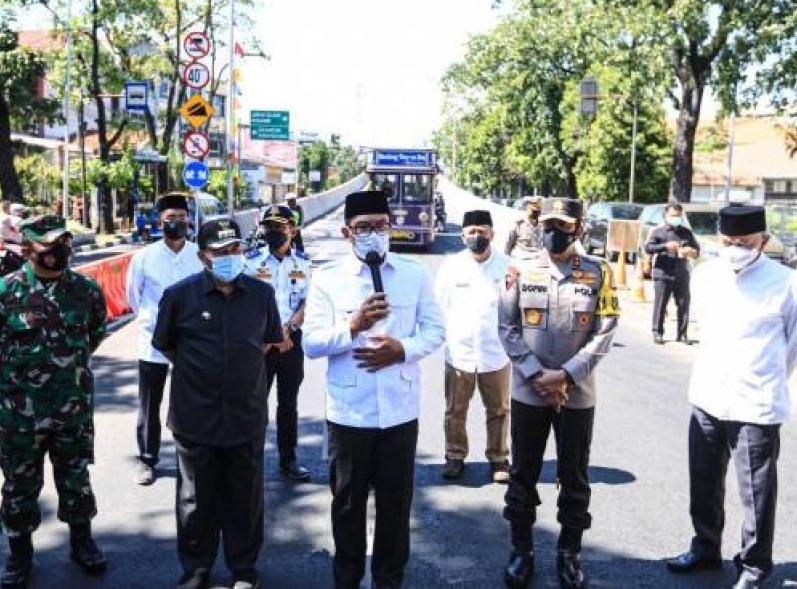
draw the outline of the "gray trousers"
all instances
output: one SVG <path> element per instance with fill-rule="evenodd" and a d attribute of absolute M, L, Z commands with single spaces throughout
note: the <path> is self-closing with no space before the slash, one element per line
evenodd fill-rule
<path fill-rule="evenodd" d="M 777 460 L 780 448 L 779 425 L 763 425 L 719 420 L 697 407 L 693 407 L 689 430 L 690 510 L 695 533 L 692 543 L 693 550 L 707 557 L 720 557 L 721 537 L 725 520 L 724 504 L 725 492 L 725 480 L 729 458 L 733 459 L 744 516 L 742 527 L 742 547 L 734 559 L 739 573 L 753 579 L 762 579 L 769 575 L 773 567 L 772 554 L 777 496 Z"/>

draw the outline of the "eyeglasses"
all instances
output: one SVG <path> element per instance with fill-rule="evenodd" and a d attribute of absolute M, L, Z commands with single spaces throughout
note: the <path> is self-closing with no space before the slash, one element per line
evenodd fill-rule
<path fill-rule="evenodd" d="M 386 235 L 390 230 L 391 226 L 389 222 L 383 220 L 381 221 L 377 221 L 373 223 L 364 222 L 360 222 L 350 227 L 355 236 L 367 236 L 374 232 L 378 235 Z"/>

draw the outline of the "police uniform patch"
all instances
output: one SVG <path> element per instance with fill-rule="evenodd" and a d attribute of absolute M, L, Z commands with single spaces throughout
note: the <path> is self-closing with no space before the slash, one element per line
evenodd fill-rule
<path fill-rule="evenodd" d="M 600 317 L 619 317 L 620 313 L 619 301 L 615 289 L 613 274 L 608 264 L 604 262 L 600 264 L 602 276 L 602 283 L 598 295 L 598 299 L 595 314 Z"/>
<path fill-rule="evenodd" d="M 542 321 L 543 313 L 538 309 L 530 308 L 524 310 L 524 317 L 527 324 L 534 326 L 538 326 Z"/>
<path fill-rule="evenodd" d="M 577 319 L 580 326 L 587 326 L 590 322 L 591 317 L 590 313 L 584 312 L 580 312 L 582 313 L 578 313 L 578 317 Z"/>
<path fill-rule="evenodd" d="M 302 279 L 306 278 L 306 274 L 303 271 L 299 270 L 294 270 L 289 273 L 289 278 L 294 279 Z"/>
<path fill-rule="evenodd" d="M 512 289 L 516 286 L 518 275 L 518 270 L 513 266 L 509 266 L 506 273 L 505 278 L 504 284 L 507 291 Z"/>
<path fill-rule="evenodd" d="M 256 270 L 254 277 L 260 279 L 271 279 L 272 275 L 271 271 L 266 267 L 261 267 Z"/>
<path fill-rule="evenodd" d="M 549 279 L 549 275 L 544 272 L 535 272 L 531 271 L 533 272 L 528 272 L 523 275 L 523 278 L 531 282 L 535 282 L 546 281 Z"/>

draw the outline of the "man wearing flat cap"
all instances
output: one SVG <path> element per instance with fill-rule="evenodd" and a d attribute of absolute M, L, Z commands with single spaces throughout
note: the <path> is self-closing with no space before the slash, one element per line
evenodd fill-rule
<path fill-rule="evenodd" d="M 335 547 L 333 568 L 336 589 L 357 589 L 365 572 L 367 503 L 372 485 L 376 496 L 376 521 L 371 566 L 373 587 L 401 587 L 410 551 L 410 522 L 421 388 L 420 361 L 440 347 L 444 339 L 444 321 L 434 295 L 431 277 L 421 264 L 409 258 L 389 252 L 390 226 L 387 201 L 382 191 L 361 191 L 346 196 L 342 234 L 352 252 L 315 270 L 305 313 L 305 351 L 309 358 L 328 357 L 326 406 L 332 498 L 332 524 Z"/>
<path fill-rule="evenodd" d="M 442 475 L 446 480 L 455 480 L 462 476 L 469 448 L 466 424 L 469 404 L 478 384 L 486 414 L 487 444 L 485 453 L 490 466 L 491 481 L 505 484 L 509 481 L 508 448 L 510 363 L 498 337 L 497 322 L 497 304 L 499 288 L 503 282 L 510 258 L 492 247 L 494 235 L 492 218 L 488 210 L 473 210 L 465 212 L 462 223 L 462 240 L 467 248 L 452 256 L 447 256 L 438 271 L 435 282 L 436 296 L 446 318 L 445 376 L 444 383 L 446 406 L 444 423 L 446 463 Z"/>
<path fill-rule="evenodd" d="M 176 512 L 178 553 L 183 572 L 179 589 L 206 587 L 222 537 L 226 564 L 236 589 L 255 589 L 260 586 L 256 565 L 264 537 L 264 486 L 263 479 L 264 437 L 267 420 L 266 365 L 264 356 L 272 346 L 284 341 L 273 288 L 269 284 L 244 274 L 245 265 L 240 228 L 234 220 L 223 219 L 205 222 L 198 231 L 197 241 L 204 270 L 166 288 L 161 301 L 151 344 L 173 363 L 167 426 L 172 430 L 178 463 Z"/>
<path fill-rule="evenodd" d="M 760 588 L 773 567 L 772 555 L 777 497 L 777 463 L 780 447 L 780 426 L 789 418 L 791 405 L 789 380 L 797 364 L 797 273 L 762 254 L 767 241 L 765 208 L 758 206 L 727 206 L 719 212 L 720 256 L 696 267 L 693 279 L 693 293 L 701 341 L 693 369 L 689 392 L 692 413 L 689 427 L 690 513 L 695 533 L 688 551 L 666 562 L 670 572 L 683 573 L 722 567 L 721 536 L 723 531 L 725 478 L 729 459 L 733 461 L 740 496 L 744 511 L 741 548 L 734 558 L 737 576 L 733 589 Z"/>
<path fill-rule="evenodd" d="M 264 212 L 259 229 L 264 246 L 251 249 L 246 253 L 247 265 L 246 273 L 268 283 L 274 288 L 283 329 L 283 342 L 271 348 L 266 356 L 267 366 L 266 389 L 269 396 L 273 381 L 277 380 L 277 402 L 276 421 L 280 471 L 286 478 L 298 482 L 310 480 L 310 471 L 297 463 L 296 449 L 298 438 L 298 395 L 304 376 L 304 353 L 302 347 L 302 328 L 305 304 L 310 283 L 311 264 L 308 255 L 292 248 L 292 238 L 296 230 L 295 216 L 290 208 L 284 205 L 273 205 Z"/>
<path fill-rule="evenodd" d="M 558 482 L 560 486 L 557 521 L 562 525 L 557 544 L 557 571 L 562 589 L 582 589 L 587 583 L 580 561 L 583 531 L 590 527 L 588 466 L 596 400 L 595 367 L 610 349 L 620 313 L 610 267 L 604 259 L 580 254 L 576 247 L 583 230 L 583 205 L 578 199 L 547 198 L 539 217 L 543 228 L 543 249 L 535 256 L 511 263 L 501 288 L 498 307 L 499 336 L 512 363 L 511 415 L 512 465 L 509 487 L 505 496 L 504 517 L 509 521 L 513 550 L 504 572 L 506 584 L 515 588 L 525 588 L 534 570 L 533 528 L 540 499 L 537 488 L 549 432 L 553 428 L 556 439 Z"/>
<path fill-rule="evenodd" d="M 542 242 L 543 228 L 539 220 L 540 213 L 545 199 L 541 196 L 524 196 L 523 202 L 524 217 L 516 221 L 515 225 L 510 231 L 504 252 L 511 257 L 528 257 L 542 249 Z"/>
<path fill-rule="evenodd" d="M 134 480 L 138 485 L 151 485 L 155 480 L 161 442 L 161 427 L 160 412 L 169 366 L 167 358 L 152 346 L 152 335 L 157 319 L 159 302 L 166 288 L 203 269 L 196 244 L 187 240 L 188 225 L 190 217 L 187 199 L 183 194 L 171 193 L 160 197 L 155 205 L 158 212 L 158 221 L 163 233 L 163 238 L 142 248 L 134 255 L 128 268 L 126 283 L 126 295 L 138 324 L 138 354 L 139 402 L 136 435 L 138 459 Z"/>
<path fill-rule="evenodd" d="M 9 542 L 10 554 L 0 582 L 4 588 L 26 588 L 33 555 L 32 534 L 39 526 L 41 519 L 38 497 L 44 482 L 44 458 L 49 455 L 58 496 L 58 518 L 70 525 L 70 557 L 88 574 L 99 574 L 106 569 L 106 558 L 92 539 L 91 522 L 97 512 L 88 469 L 94 458 L 94 382 L 88 361 L 106 334 L 106 301 L 96 282 L 68 268 L 72 252 L 72 235 L 67 231 L 63 217 L 48 215 L 25 220 L 20 225 L 22 252 L 27 261 L 21 269 L 0 279 L 0 455 L 4 481 L 0 516 Z"/>

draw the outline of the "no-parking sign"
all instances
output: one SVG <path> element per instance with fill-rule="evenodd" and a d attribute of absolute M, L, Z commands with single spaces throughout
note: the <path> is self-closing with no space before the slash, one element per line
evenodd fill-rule
<path fill-rule="evenodd" d="M 183 47 L 186 54 L 193 59 L 200 59 L 206 56 L 210 52 L 211 45 L 209 37 L 204 33 L 200 31 L 196 31 L 187 33 L 183 40 Z"/>

